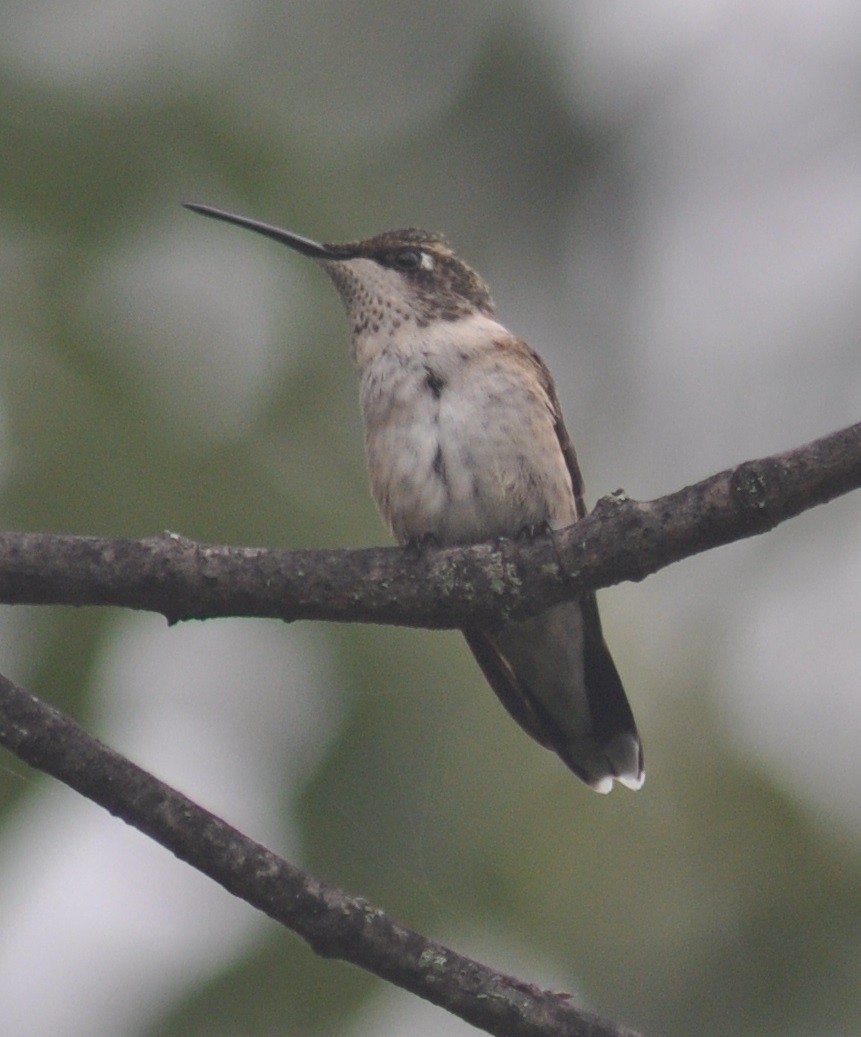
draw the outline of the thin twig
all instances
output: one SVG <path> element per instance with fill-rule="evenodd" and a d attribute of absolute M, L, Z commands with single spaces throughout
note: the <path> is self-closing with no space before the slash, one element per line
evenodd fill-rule
<path fill-rule="evenodd" d="M 567 995 L 546 991 L 463 956 L 399 924 L 365 900 L 326 885 L 281 858 L 93 738 L 69 718 L 0 675 L 0 742 L 28 763 L 56 777 L 150 837 L 242 899 L 300 935 L 321 956 L 345 960 L 422 997 L 497 1037 L 637 1037 L 633 1031 L 576 1008 Z"/>

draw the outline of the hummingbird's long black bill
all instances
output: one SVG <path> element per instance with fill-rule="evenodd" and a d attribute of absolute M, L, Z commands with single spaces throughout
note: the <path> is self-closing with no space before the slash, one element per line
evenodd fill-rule
<path fill-rule="evenodd" d="M 266 223 L 200 204 L 183 202 L 183 206 L 194 212 L 257 232 L 312 258 L 323 260 L 336 260 L 343 257 L 333 249 L 323 244 Z"/>

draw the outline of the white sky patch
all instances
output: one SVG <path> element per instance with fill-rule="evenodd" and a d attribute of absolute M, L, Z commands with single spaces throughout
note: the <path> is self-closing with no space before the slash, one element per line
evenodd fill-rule
<path fill-rule="evenodd" d="M 620 401 L 602 434 L 579 448 L 591 495 L 621 484 L 636 497 L 651 498 L 740 461 L 795 446 L 857 420 L 861 404 L 861 351 L 857 347 L 861 272 L 861 151 L 854 72 L 861 60 L 861 7 L 845 0 L 815 5 L 761 0 L 748 6 L 705 0 L 684 7 L 659 0 L 633 5 L 547 3 L 543 4 L 562 72 L 570 76 L 572 111 L 635 126 L 622 157 L 608 167 L 621 181 L 590 205 L 589 220 L 572 229 L 570 322 L 544 336 L 564 345 L 555 368 L 564 404 L 579 392 L 588 424 L 574 412 L 568 422 L 575 439 L 602 418 L 590 413 L 587 386 L 609 343 L 601 390 Z M 858 828 L 861 759 L 856 747 L 861 726 L 861 551 L 856 502 L 848 499 L 839 537 L 821 509 L 781 532 L 685 564 L 625 594 L 650 616 L 640 635 L 671 673 L 683 657 L 680 631 L 694 673 L 697 655 L 717 666 L 710 692 L 731 739 L 812 810 Z M 595 461 L 611 472 L 609 485 L 594 481 Z M 582 350 L 590 351 L 582 383 L 576 383 Z M 583 315 L 598 306 L 591 325 Z"/>
<path fill-rule="evenodd" d="M 784 785 L 817 817 L 827 816 L 861 833 L 861 753 L 857 750 L 861 728 L 861 551 L 847 500 L 845 527 L 827 540 L 806 543 L 799 535 L 792 558 L 762 569 L 754 586 L 749 586 L 727 628 L 728 649 L 723 655 L 721 690 L 715 704 L 732 735 L 746 751 L 761 759 L 777 780 Z"/>
<path fill-rule="evenodd" d="M 15 823 L 5 830 L 0 850 L 0 921 L 0 1000 L 5 1028 L 18 1037 L 111 1037 L 138 1032 L 188 986 L 240 953 L 262 923 L 262 916 L 140 834 L 55 782 L 47 782 L 36 795 L 24 800 Z M 118 635 L 111 640 L 98 683 L 103 697 L 90 726 L 102 739 L 253 837 L 289 857 L 297 852 L 297 834 L 284 827 L 284 788 L 311 769 L 330 732 L 332 674 L 320 644 L 308 631 L 260 621 L 219 621 L 168 629 L 158 617 L 125 617 Z"/>

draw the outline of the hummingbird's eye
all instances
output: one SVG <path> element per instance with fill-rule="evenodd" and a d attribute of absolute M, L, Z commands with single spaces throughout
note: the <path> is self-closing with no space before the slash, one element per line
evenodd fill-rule
<path fill-rule="evenodd" d="M 423 265 L 423 253 L 419 250 L 411 248 L 406 248 L 400 250 L 393 255 L 393 264 L 395 268 L 405 272 L 416 270 Z"/>

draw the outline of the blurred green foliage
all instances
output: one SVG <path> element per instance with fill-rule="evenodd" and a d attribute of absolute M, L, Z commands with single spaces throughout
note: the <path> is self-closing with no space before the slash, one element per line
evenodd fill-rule
<path fill-rule="evenodd" d="M 4 527 L 134 537 L 168 528 L 202 540 L 304 547 L 388 542 L 367 497 L 354 383 L 338 303 L 322 276 L 271 246 L 198 220 L 178 207 L 184 198 L 228 206 L 323 239 L 346 239 L 408 222 L 445 229 L 498 290 L 517 279 L 511 255 L 519 250 L 534 282 L 562 284 L 557 261 L 573 209 L 589 206 L 589 184 L 602 177 L 625 197 L 625 127 L 583 116 L 567 94 L 545 42 L 512 7 L 363 3 L 338 30 L 339 5 L 297 6 L 295 27 L 286 4 L 219 8 L 216 28 L 179 22 L 134 48 L 121 34 L 114 58 L 62 62 L 57 29 L 39 52 L 23 6 L 10 9 L 0 112 L 0 418 L 0 521 Z M 858 846 L 799 811 L 784 792 L 737 755 L 708 711 L 709 661 L 698 658 L 654 688 L 626 675 L 644 732 L 650 780 L 640 795 L 592 796 L 518 731 L 499 708 L 455 634 L 341 628 L 325 632 L 342 681 L 339 715 L 319 764 L 298 789 L 285 790 L 283 809 L 298 824 L 308 868 L 466 952 L 498 941 L 534 981 L 545 962 L 591 1007 L 659 1035 L 858 1033 Z M 317 961 L 297 939 L 268 925 L 224 966 L 151 1012 L 147 1033 L 161 1037 L 230 1034 L 343 1034 L 380 985 L 347 966 Z M 16 679 L 63 708 L 96 724 L 91 680 L 114 626 L 104 611 L 32 610 L 2 629 Z M 220 365 L 242 364 L 243 308 L 259 339 L 238 417 Z M 21 817 L 34 787 L 2 772 L 0 796 L 6 818 Z M 229 311 L 232 344 L 206 340 Z M 157 268 L 173 256 L 170 299 Z M 650 637 L 646 613 L 628 640 Z M 259 325 L 257 306 L 274 316 Z"/>

